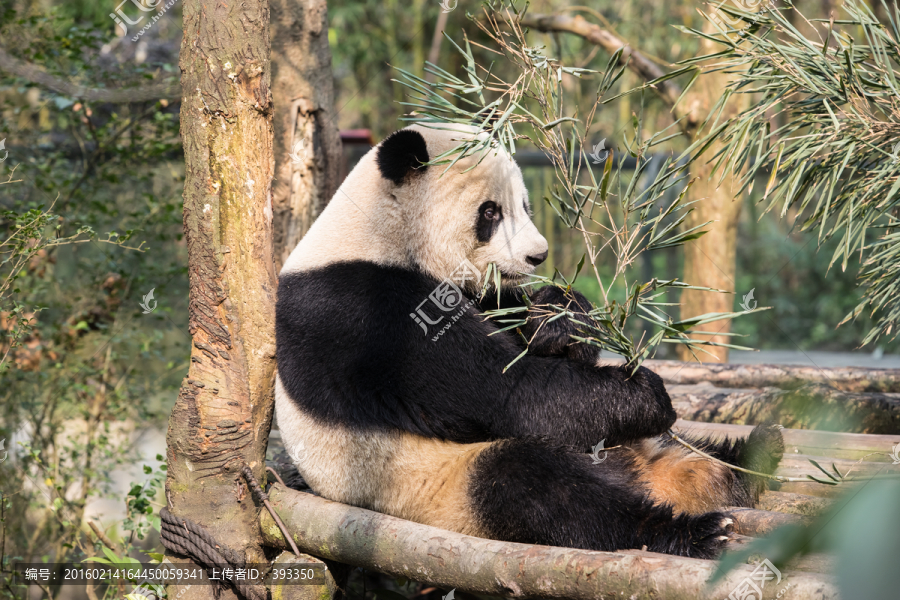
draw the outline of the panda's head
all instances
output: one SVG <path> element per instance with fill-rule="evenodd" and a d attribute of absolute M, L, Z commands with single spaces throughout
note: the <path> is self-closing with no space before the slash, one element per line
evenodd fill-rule
<path fill-rule="evenodd" d="M 490 149 L 485 154 L 466 157 L 448 169 L 446 165 L 425 165 L 429 161 L 481 133 L 474 127 L 443 125 L 441 129 L 413 126 L 391 134 L 377 147 L 376 162 L 395 210 L 401 213 L 404 226 L 396 242 L 403 245 L 411 262 L 437 279 L 449 277 L 466 260 L 484 275 L 489 263 L 494 263 L 502 274 L 505 285 L 517 283 L 545 260 L 548 254 L 548 244 L 531 220 L 529 199 L 521 171 L 513 159 L 502 148 Z"/>
<path fill-rule="evenodd" d="M 309 271 L 340 262 L 363 261 L 420 270 L 439 280 L 452 277 L 466 260 L 484 276 L 490 263 L 494 263 L 502 274 L 504 285 L 516 284 L 547 257 L 548 244 L 531 221 L 528 195 L 519 167 L 503 149 L 490 149 L 485 155 L 465 157 L 448 169 L 446 165 L 425 165 L 431 160 L 479 134 L 478 128 L 456 125 L 438 129 L 414 126 L 395 132 L 362 158 L 286 261 L 281 273 Z M 476 286 L 473 280 L 466 283 L 472 288 Z"/>

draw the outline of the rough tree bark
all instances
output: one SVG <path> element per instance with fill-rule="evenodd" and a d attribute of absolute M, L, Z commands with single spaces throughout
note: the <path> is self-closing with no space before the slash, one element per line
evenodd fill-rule
<path fill-rule="evenodd" d="M 287 257 L 337 190 L 341 156 L 341 145 L 335 110 L 330 48 L 328 42 L 327 9 L 326 0 L 272 0 L 272 88 L 275 111 L 274 121 L 275 179 L 273 190 L 274 234 L 276 269 L 280 269 Z"/>
<path fill-rule="evenodd" d="M 191 364 L 170 417 L 167 439 L 168 478 L 166 484 L 167 507 L 174 516 L 192 519 L 251 562 L 264 561 L 257 521 L 259 512 L 239 471 L 246 462 L 260 481 L 264 480 L 264 455 L 272 417 L 275 362 L 274 313 L 276 282 L 273 266 L 271 185 L 273 157 L 269 56 L 269 0 L 246 0 L 240 3 L 211 3 L 188 0 L 183 3 L 184 35 L 180 58 L 184 96 L 180 115 L 186 165 L 183 220 L 189 255 Z M 187 600 L 212 597 L 213 588 L 199 585 L 184 590 L 173 585 L 169 596 Z"/>

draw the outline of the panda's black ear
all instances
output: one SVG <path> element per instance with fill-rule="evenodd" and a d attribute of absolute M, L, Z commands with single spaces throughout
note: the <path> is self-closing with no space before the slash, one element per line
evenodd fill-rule
<path fill-rule="evenodd" d="M 411 174 L 423 172 L 427 167 L 426 163 L 430 160 L 425 139 L 419 132 L 408 129 L 404 129 L 395 132 L 388 136 L 381 144 L 376 156 L 376 161 L 381 174 L 386 178 L 399 185 Z"/>

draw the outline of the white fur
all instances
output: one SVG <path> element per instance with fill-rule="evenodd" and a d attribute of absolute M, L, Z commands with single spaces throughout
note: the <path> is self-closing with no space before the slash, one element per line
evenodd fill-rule
<path fill-rule="evenodd" d="M 512 158 L 501 149 L 491 149 L 478 166 L 466 171 L 478 162 L 479 156 L 471 156 L 459 161 L 448 171 L 444 165 L 434 165 L 398 186 L 381 176 L 376 163 L 377 146 L 366 154 L 346 179 L 332 200 L 285 262 L 282 273 L 304 271 L 343 261 L 364 260 L 380 264 L 422 269 L 439 280 L 447 279 L 466 259 L 484 275 L 489 263 L 494 262 L 510 283 L 519 273 L 532 274 L 535 268 L 525 258 L 547 252 L 547 242 L 533 224 L 527 211 L 528 197 L 521 171 Z M 477 128 L 457 126 L 449 130 L 411 126 L 425 138 L 429 156 L 433 158 L 478 134 Z M 500 206 L 503 214 L 499 229 L 487 244 L 478 244 L 475 231 L 479 207 L 488 199 Z"/>

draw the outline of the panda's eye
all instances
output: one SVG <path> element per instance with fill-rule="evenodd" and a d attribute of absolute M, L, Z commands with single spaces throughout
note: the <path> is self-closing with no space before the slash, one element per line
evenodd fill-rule
<path fill-rule="evenodd" d="M 484 243 L 490 240 L 493 235 L 498 224 L 502 219 L 502 211 L 500 207 L 492 201 L 485 201 L 479 208 L 479 213 L 478 220 L 476 224 L 476 232 L 477 238 L 480 242 Z"/>

